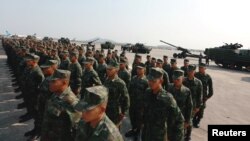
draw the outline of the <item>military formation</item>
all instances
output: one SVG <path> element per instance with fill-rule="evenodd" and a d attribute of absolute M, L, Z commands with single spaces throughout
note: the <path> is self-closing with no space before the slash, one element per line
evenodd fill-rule
<path fill-rule="evenodd" d="M 198 128 L 206 107 L 206 101 L 213 96 L 213 84 L 211 76 L 206 73 L 206 64 L 201 62 L 198 66 L 193 64 L 189 64 L 189 60 L 185 58 L 183 67 L 179 68 L 176 59 L 170 59 L 165 55 L 161 58 L 154 58 L 147 54 L 146 63 L 142 62 L 142 55 L 136 54 L 130 71 L 128 60 L 124 51 L 119 55 L 117 50 L 112 51 L 96 50 L 94 47 L 86 49 L 82 46 L 72 43 L 57 42 L 52 40 L 39 40 L 31 38 L 3 38 L 2 43 L 8 57 L 7 61 L 13 73 L 13 86 L 16 86 L 15 92 L 22 92 L 16 98 L 25 101 L 17 106 L 18 109 L 27 108 L 27 113 L 19 117 L 19 122 L 23 122 L 34 119 L 34 128 L 24 134 L 30 141 L 38 140 L 45 141 L 124 141 L 120 131 L 123 121 L 126 117 L 130 117 L 131 129 L 124 134 L 125 138 L 131 138 L 135 141 L 139 140 L 146 141 L 191 141 L 192 128 Z"/>

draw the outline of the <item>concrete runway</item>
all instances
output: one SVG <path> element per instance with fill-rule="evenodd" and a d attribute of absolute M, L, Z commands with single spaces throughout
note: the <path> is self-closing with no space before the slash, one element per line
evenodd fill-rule
<path fill-rule="evenodd" d="M 207 124 L 250 124 L 250 111 L 249 113 L 250 106 L 250 91 L 249 93 L 250 85 L 250 73 L 248 72 L 232 70 L 225 69 L 217 66 L 212 62 L 208 68 L 207 71 L 211 76 L 213 80 L 214 84 L 214 96 L 207 101 L 207 106 L 203 120 L 201 122 L 201 127 L 198 129 L 194 129 L 192 135 L 192 141 L 207 141 Z M 26 112 L 26 110 L 20 110 L 16 109 L 17 104 L 21 103 L 23 100 L 16 100 L 15 96 L 19 94 L 14 92 L 14 87 L 12 87 L 12 80 L 10 72 L 8 67 L 6 63 L 6 56 L 0 44 L 0 47 L 0 112 L 0 141 L 25 141 L 26 139 L 23 135 L 25 132 L 33 128 L 33 120 L 23 123 L 18 123 L 18 117 Z M 174 51 L 155 49 L 153 49 L 150 54 L 156 58 L 162 58 L 163 55 L 167 55 L 171 57 Z M 124 120 L 122 130 L 120 131 L 124 134 L 130 127 L 129 119 L 128 117 Z M 127 53 L 126 55 L 128 58 L 131 66 L 134 57 L 134 53 Z M 199 63 L 197 59 L 190 58 L 190 63 L 196 64 Z M 178 64 L 180 67 L 183 63 L 183 59 L 178 59 Z M 131 141 L 133 140 L 125 137 L 125 141 Z M 146 56 L 147 55 L 143 54 L 143 63 L 145 60 Z M 117 48 L 120 52 L 120 47 L 116 47 Z"/>

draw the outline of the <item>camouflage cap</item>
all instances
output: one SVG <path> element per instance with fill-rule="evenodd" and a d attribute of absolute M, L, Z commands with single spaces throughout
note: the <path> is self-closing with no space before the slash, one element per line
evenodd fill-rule
<path fill-rule="evenodd" d="M 96 60 L 92 57 L 87 57 L 85 61 L 84 60 L 83 64 L 92 63 Z"/>
<path fill-rule="evenodd" d="M 201 63 L 200 62 L 199 67 L 206 67 L 206 64 L 205 63 Z"/>
<path fill-rule="evenodd" d="M 171 64 L 177 63 L 176 59 L 171 59 Z"/>
<path fill-rule="evenodd" d="M 53 65 L 59 64 L 58 63 L 58 61 L 56 60 L 47 60 L 47 61 L 39 67 L 43 68 L 47 68 Z"/>
<path fill-rule="evenodd" d="M 175 80 L 180 78 L 184 76 L 184 71 L 183 71 L 179 69 L 177 71 L 176 69 L 173 73 L 173 79 Z"/>
<path fill-rule="evenodd" d="M 119 68 L 119 64 L 117 62 L 113 61 L 114 62 L 110 62 L 107 66 L 107 68 Z"/>
<path fill-rule="evenodd" d="M 162 78 L 163 74 L 162 70 L 159 68 L 152 68 L 152 70 L 151 68 L 147 77 L 148 80 L 154 80 Z"/>
<path fill-rule="evenodd" d="M 79 52 L 76 50 L 72 51 L 70 54 L 71 56 L 75 56 L 78 57 L 79 56 Z"/>
<path fill-rule="evenodd" d="M 25 61 L 38 60 L 41 58 L 37 55 L 33 54 L 27 54 L 26 58 L 25 56 Z"/>
<path fill-rule="evenodd" d="M 96 86 L 92 87 L 86 88 L 87 92 L 88 92 L 85 97 L 84 100 L 82 100 L 76 104 L 76 106 L 74 107 L 76 111 L 78 111 L 82 112 L 94 109 L 94 108 L 103 103 L 108 101 L 108 89 L 106 87 L 102 86 Z"/>
<path fill-rule="evenodd" d="M 57 69 L 54 73 L 51 80 L 64 79 L 68 79 L 69 81 L 71 73 L 71 72 L 67 70 L 65 70 Z"/>
<path fill-rule="evenodd" d="M 120 60 L 120 64 L 126 64 L 127 63 L 127 59 L 126 59 L 123 57 L 121 57 Z"/>
<path fill-rule="evenodd" d="M 146 67 L 145 64 L 141 63 L 136 66 L 138 68 L 145 68 Z"/>
<path fill-rule="evenodd" d="M 151 61 L 152 60 L 156 60 L 156 58 L 152 57 Z"/>
<path fill-rule="evenodd" d="M 187 71 L 192 71 L 196 70 L 196 65 L 192 64 L 190 65 L 188 65 Z"/>
<path fill-rule="evenodd" d="M 105 56 L 102 52 L 100 55 L 99 53 L 99 58 L 105 58 Z"/>
<path fill-rule="evenodd" d="M 168 56 L 166 55 L 164 55 L 163 58 L 168 58 Z"/>
<path fill-rule="evenodd" d="M 147 55 L 146 57 L 149 58 L 147 57 L 151 57 L 151 55 Z"/>
<path fill-rule="evenodd" d="M 68 55 L 70 53 L 66 50 L 65 50 L 61 52 L 61 54 L 65 54 Z"/>
<path fill-rule="evenodd" d="M 157 63 L 162 64 L 164 62 L 160 59 L 157 59 Z"/>
<path fill-rule="evenodd" d="M 138 54 L 136 54 L 135 57 L 138 58 L 142 58 L 142 56 Z"/>

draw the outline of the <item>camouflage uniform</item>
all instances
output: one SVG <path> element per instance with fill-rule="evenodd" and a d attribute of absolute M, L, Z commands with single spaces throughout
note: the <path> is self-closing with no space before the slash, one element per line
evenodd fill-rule
<path fill-rule="evenodd" d="M 180 110 L 177 105 L 172 95 L 163 89 L 162 89 L 157 93 L 159 94 L 153 94 L 152 90 L 151 89 L 147 89 L 145 93 L 144 108 L 144 125 L 142 133 L 142 141 L 164 141 L 168 140 L 173 141 L 183 141 L 184 127 L 184 123 L 183 125 L 184 120 Z"/>
<path fill-rule="evenodd" d="M 212 79 L 210 75 L 206 73 L 207 74 L 202 74 L 198 72 L 198 73 L 195 74 L 196 78 L 199 78 L 197 79 L 201 80 L 203 87 L 203 103 L 198 113 L 195 114 L 194 119 L 195 124 L 199 124 L 200 120 L 202 119 L 204 114 L 204 110 L 206 107 L 206 103 L 207 99 L 211 98 L 213 95 L 213 84 Z"/>
<path fill-rule="evenodd" d="M 59 68 L 65 70 L 69 70 L 70 68 L 70 61 L 68 57 L 64 60 L 62 60 L 60 65 Z"/>
<path fill-rule="evenodd" d="M 142 132 L 142 141 L 164 141 L 168 140 L 173 141 L 183 141 L 184 127 L 184 120 L 180 110 L 175 101 L 172 95 L 162 88 L 161 88 L 156 92 L 158 93 L 153 93 L 153 89 L 149 88 L 148 88 L 145 93 L 144 102 L 144 124 Z M 148 76 L 147 77 L 149 81 L 154 83 L 154 81 L 157 82 L 157 81 L 162 79 L 163 74 L 161 69 L 159 68 L 152 68 Z M 160 85 L 159 82 L 158 85 Z"/>
<path fill-rule="evenodd" d="M 70 80 L 70 86 L 73 91 L 74 91 L 81 88 L 81 84 L 82 70 L 81 66 L 78 61 L 74 63 L 71 63 L 70 65 L 70 69 L 71 73 Z M 77 93 L 76 95 L 78 95 Z"/>
<path fill-rule="evenodd" d="M 128 89 L 130 81 L 131 81 L 131 76 L 127 69 L 126 68 L 123 70 L 119 70 L 118 73 L 119 78 L 120 78 L 125 82 L 127 89 Z"/>
<path fill-rule="evenodd" d="M 184 76 L 187 77 L 187 71 L 188 67 L 186 66 L 182 66 L 180 69 L 184 71 Z"/>
<path fill-rule="evenodd" d="M 114 79 L 113 80 L 107 79 L 106 80 L 104 84 L 109 90 L 109 92 L 108 96 L 109 96 L 107 109 L 106 112 L 107 116 L 117 125 L 118 124 L 120 124 L 121 120 L 119 117 L 121 113 L 124 114 L 128 111 L 129 107 L 129 97 L 125 82 L 122 80 L 116 75 Z"/>
<path fill-rule="evenodd" d="M 99 76 L 102 83 L 104 83 L 106 79 L 106 72 L 107 64 L 105 63 L 103 64 L 99 64 L 97 70 L 98 76 Z"/>
<path fill-rule="evenodd" d="M 141 78 L 137 76 L 134 76 L 131 81 L 129 88 L 130 102 L 129 114 L 132 127 L 132 131 L 133 130 L 137 129 L 137 133 L 139 133 L 141 128 L 142 128 L 143 120 L 143 108 L 144 96 L 145 92 L 148 87 L 148 84 L 146 76 L 141 77 Z"/>

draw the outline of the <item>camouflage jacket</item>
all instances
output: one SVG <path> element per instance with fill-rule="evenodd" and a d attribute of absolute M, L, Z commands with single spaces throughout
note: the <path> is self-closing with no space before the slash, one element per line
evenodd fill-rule
<path fill-rule="evenodd" d="M 181 69 L 182 70 L 184 71 L 184 76 L 187 77 L 187 71 L 188 67 L 182 66 Z"/>
<path fill-rule="evenodd" d="M 114 79 L 113 80 L 107 79 L 106 80 L 104 84 L 109 90 L 109 92 L 108 96 L 109 96 L 108 100 L 108 104 L 106 112 L 107 116 L 116 124 L 120 122 L 119 115 L 121 113 L 125 114 L 128 111 L 130 102 L 127 88 L 125 82 L 122 80 L 116 75 Z"/>
<path fill-rule="evenodd" d="M 87 123 L 82 120 L 79 123 L 77 127 L 76 134 L 76 136 L 75 141 L 123 141 L 123 139 L 119 131 L 112 121 L 105 115 L 101 121 L 99 123 L 95 129 L 94 129 Z"/>
<path fill-rule="evenodd" d="M 33 95 L 38 93 L 39 87 L 43 80 L 44 80 L 44 76 L 39 66 L 37 64 L 37 66 L 29 70 L 29 74 L 28 72 L 26 77 L 25 75 L 26 80 L 25 78 L 25 90 L 26 92 L 31 94 Z"/>
<path fill-rule="evenodd" d="M 131 81 L 129 88 L 130 101 L 131 105 L 131 106 L 135 104 L 143 104 L 144 99 L 144 95 L 147 88 L 148 88 L 148 84 L 146 76 L 144 76 L 141 78 L 137 77 L 139 76 L 134 76 Z"/>
<path fill-rule="evenodd" d="M 66 60 L 62 60 L 60 65 L 59 68 L 65 70 L 69 70 L 70 68 L 70 62 L 69 58 L 64 59 Z"/>
<path fill-rule="evenodd" d="M 193 105 L 193 109 L 196 108 L 200 108 L 202 104 L 203 90 L 202 82 L 199 79 L 195 78 L 193 80 L 189 80 L 186 76 L 186 78 L 184 78 L 183 84 L 188 88 L 190 89 L 192 97 Z"/>
<path fill-rule="evenodd" d="M 77 122 L 79 122 L 81 115 L 80 113 L 76 112 L 75 111 L 73 107 L 78 101 L 77 97 L 75 95 L 71 90 L 69 86 L 59 97 L 55 94 L 52 95 L 49 99 L 46 106 L 44 116 L 42 128 L 41 139 L 41 141 L 68 141 L 73 140 L 72 131 L 73 128 Z"/>
<path fill-rule="evenodd" d="M 164 80 L 162 85 L 165 90 L 167 90 L 169 86 L 170 82 L 168 74 L 164 69 L 162 69 L 163 75 L 163 80 Z"/>
<path fill-rule="evenodd" d="M 199 78 L 197 79 L 201 80 L 203 87 L 203 101 L 211 97 L 212 97 L 213 93 L 213 84 L 211 76 L 208 74 L 202 74 L 198 72 L 195 74 L 196 78 Z"/>
<path fill-rule="evenodd" d="M 131 76 L 127 69 L 123 69 L 125 70 L 119 70 L 118 73 L 119 78 L 120 78 L 125 82 L 127 89 L 128 89 L 130 81 L 131 81 Z"/>
<path fill-rule="evenodd" d="M 99 76 L 102 83 L 104 83 L 106 79 L 106 72 L 107 64 L 105 63 L 103 64 L 99 64 L 97 70 L 98 76 Z"/>
<path fill-rule="evenodd" d="M 77 63 L 71 63 L 70 66 L 71 75 L 70 78 L 70 86 L 72 89 L 76 89 L 81 87 L 81 81 L 82 73 L 82 69 L 79 63 L 80 62 L 75 62 Z"/>
<path fill-rule="evenodd" d="M 181 112 L 176 103 L 172 95 L 168 93 L 162 88 L 158 93 L 159 94 L 153 94 L 152 90 L 151 89 L 147 89 L 145 93 L 144 108 L 144 125 L 142 133 L 142 141 L 168 141 L 166 140 L 173 141 L 183 141 L 184 133 L 184 119 Z"/>
<path fill-rule="evenodd" d="M 177 103 L 177 104 L 181 111 L 186 123 L 190 123 L 192 114 L 193 106 L 192 98 L 191 93 L 189 89 L 183 85 L 182 85 L 180 89 L 176 89 L 174 85 L 175 84 L 171 84 L 168 90 L 173 96 L 175 99 Z"/>

